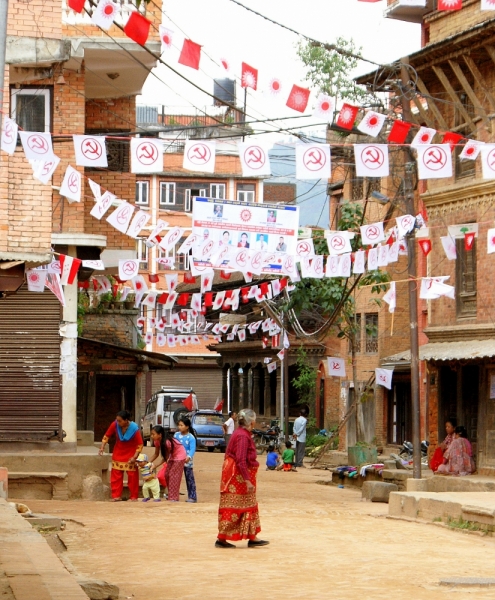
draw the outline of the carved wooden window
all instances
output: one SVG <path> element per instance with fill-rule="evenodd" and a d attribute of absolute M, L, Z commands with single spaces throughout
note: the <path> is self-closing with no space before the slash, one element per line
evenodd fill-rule
<path fill-rule="evenodd" d="M 455 176 L 456 180 L 468 177 L 473 177 L 475 174 L 476 161 L 467 159 L 461 160 L 459 156 L 463 150 L 463 146 L 456 146 L 454 151 L 455 167 Z M 460 93 L 459 98 L 462 105 L 471 118 L 475 116 L 475 111 L 473 106 L 466 93 Z M 455 126 L 456 128 L 463 124 L 465 120 L 464 116 L 460 112 L 458 108 L 455 108 Z M 457 129 L 459 134 L 469 138 L 471 134 L 469 127 Z"/>
<path fill-rule="evenodd" d="M 365 315 L 365 334 L 366 346 L 365 351 L 367 354 L 371 354 L 378 353 L 378 313 L 371 313 Z"/>
<path fill-rule="evenodd" d="M 458 319 L 476 317 L 477 309 L 477 284 L 476 261 L 477 251 L 475 238 L 472 250 L 465 250 L 464 239 L 456 239 L 456 248 L 457 252 L 455 289 L 456 297 L 456 310 Z"/>

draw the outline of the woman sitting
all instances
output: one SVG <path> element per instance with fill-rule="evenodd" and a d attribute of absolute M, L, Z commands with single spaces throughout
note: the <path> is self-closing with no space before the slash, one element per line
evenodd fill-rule
<path fill-rule="evenodd" d="M 454 433 L 457 423 L 455 419 L 451 418 L 445 422 L 445 429 L 447 434 L 443 442 L 438 446 L 433 455 L 430 461 L 430 466 L 431 470 L 435 472 L 438 470 L 439 466 L 443 464 L 445 454 L 449 446 L 454 438 Z"/>
<path fill-rule="evenodd" d="M 472 453 L 471 445 L 467 438 L 467 431 L 462 425 L 455 428 L 453 439 L 444 455 L 444 463 L 438 467 L 438 473 L 460 476 L 465 476 L 474 472 L 474 462 L 471 455 Z"/>

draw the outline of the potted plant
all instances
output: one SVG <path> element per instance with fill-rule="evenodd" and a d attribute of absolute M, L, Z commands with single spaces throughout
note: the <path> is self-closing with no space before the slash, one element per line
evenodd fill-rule
<path fill-rule="evenodd" d="M 98 308 L 102 310 L 106 310 L 109 308 L 110 304 L 113 300 L 113 296 L 111 292 L 105 292 L 104 294 L 100 295 L 99 300 Z"/>
<path fill-rule="evenodd" d="M 135 294 L 133 293 L 129 293 L 126 298 L 124 302 L 124 306 L 126 310 L 130 310 L 134 308 L 135 300 Z"/>

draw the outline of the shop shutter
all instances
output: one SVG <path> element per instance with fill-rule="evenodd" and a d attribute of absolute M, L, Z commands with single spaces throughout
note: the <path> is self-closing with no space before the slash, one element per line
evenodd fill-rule
<path fill-rule="evenodd" d="M 219 367 L 207 368 L 201 367 L 185 368 L 178 365 L 171 370 L 156 371 L 152 375 L 152 391 L 156 391 L 162 386 L 192 387 L 197 396 L 199 407 L 201 409 L 213 409 L 217 398 L 221 398 L 222 382 L 222 371 Z"/>

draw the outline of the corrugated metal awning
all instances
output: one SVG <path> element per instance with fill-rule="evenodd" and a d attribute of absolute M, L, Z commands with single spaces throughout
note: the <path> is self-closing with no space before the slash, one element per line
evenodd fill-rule
<path fill-rule="evenodd" d="M 29 263 L 51 263 L 53 255 L 49 252 L 45 253 L 16 252 L 9 251 L 7 252 L 0 252 L 0 260 L 13 261 L 21 261 Z"/>
<path fill-rule="evenodd" d="M 425 344 L 419 348 L 419 356 L 420 360 L 431 360 L 444 361 L 477 359 L 495 356 L 495 339 L 484 339 L 482 340 L 463 340 L 452 342 L 433 342 Z M 382 367 L 386 364 L 391 365 L 410 364 L 411 356 L 409 350 L 385 358 L 381 360 Z"/>

